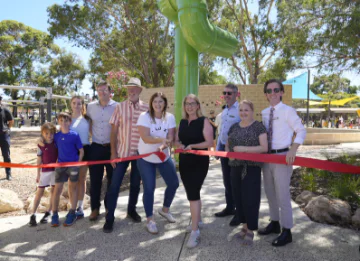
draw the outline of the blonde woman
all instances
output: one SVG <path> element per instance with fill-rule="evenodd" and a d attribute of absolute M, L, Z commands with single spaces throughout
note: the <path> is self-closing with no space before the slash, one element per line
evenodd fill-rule
<path fill-rule="evenodd" d="M 251 161 L 234 159 L 236 160 L 229 160 L 229 164 L 231 168 L 231 181 L 233 196 L 235 200 L 236 208 L 236 215 L 243 226 L 239 235 L 243 241 L 244 246 L 253 244 L 254 231 L 258 229 L 258 225 L 261 191 L 261 169 L 263 163 Z M 254 119 L 254 107 L 252 101 L 242 100 L 239 105 L 239 115 L 241 119 L 241 123 L 236 123 L 231 126 L 228 133 L 228 141 L 226 145 L 226 150 L 233 152 L 258 153 L 266 153 L 268 150 L 267 134 L 264 125 Z"/>
<path fill-rule="evenodd" d="M 188 248 L 192 248 L 198 245 L 200 238 L 200 233 L 198 225 L 201 220 L 201 206 L 200 191 L 207 174 L 209 166 L 209 156 L 200 156 L 192 154 L 181 153 L 179 157 L 179 169 L 181 178 L 186 191 L 187 197 L 190 203 L 191 221 L 192 219 L 191 232 L 187 245 Z M 213 145 L 213 129 L 207 118 L 202 115 L 199 100 L 195 94 L 188 94 L 183 101 L 183 119 L 181 120 L 176 138 L 176 143 L 177 147 L 186 150 L 206 150 Z"/>
<path fill-rule="evenodd" d="M 70 128 L 79 134 L 81 141 L 83 145 L 84 153 L 83 161 L 88 161 L 88 158 L 90 146 L 89 136 L 91 128 L 91 122 L 90 118 L 86 114 L 86 110 L 84 100 L 81 96 L 73 96 L 70 102 L 72 112 L 71 116 L 72 120 Z M 85 194 L 86 188 L 86 174 L 88 170 L 88 166 L 81 166 L 79 173 L 79 180 L 77 184 L 77 195 L 78 200 L 77 209 L 76 213 L 77 219 L 84 218 L 83 206 L 83 202 Z"/>

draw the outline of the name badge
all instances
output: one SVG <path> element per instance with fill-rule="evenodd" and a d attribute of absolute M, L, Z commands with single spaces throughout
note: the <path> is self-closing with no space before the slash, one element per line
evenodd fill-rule
<path fill-rule="evenodd" d="M 235 118 L 235 116 L 233 115 L 229 115 L 230 118 Z"/>

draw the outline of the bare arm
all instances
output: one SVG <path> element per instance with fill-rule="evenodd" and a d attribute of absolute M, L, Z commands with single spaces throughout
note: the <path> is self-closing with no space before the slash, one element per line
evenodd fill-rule
<path fill-rule="evenodd" d="M 205 149 L 213 146 L 213 129 L 207 118 L 205 118 L 204 123 L 203 133 L 205 141 L 200 143 L 195 144 L 191 144 L 186 147 L 185 150 L 190 150 L 194 148 L 199 149 Z"/>
<path fill-rule="evenodd" d="M 117 137 L 118 127 L 116 125 L 112 124 L 111 131 L 110 139 L 111 153 L 111 160 L 117 158 L 116 148 L 117 142 Z M 116 166 L 116 164 L 115 163 L 111 163 L 112 167 L 115 168 Z"/>
<path fill-rule="evenodd" d="M 234 146 L 234 151 L 236 152 L 255 153 L 264 153 L 268 152 L 268 146 L 267 135 L 266 133 L 262 133 L 264 134 L 259 135 L 259 141 L 260 145 L 258 146 Z"/>
<path fill-rule="evenodd" d="M 175 144 L 175 147 L 179 149 L 183 149 L 185 148 L 183 144 L 181 142 L 179 138 L 179 127 L 176 132 L 175 141 L 174 146 Z"/>
<path fill-rule="evenodd" d="M 36 183 L 39 183 L 40 177 L 41 168 L 37 168 L 37 174 Z M 37 165 L 43 164 L 42 163 L 42 158 L 41 156 L 37 156 Z"/>
<path fill-rule="evenodd" d="M 9 122 L 8 120 L 8 125 L 10 129 L 13 125 L 14 123 L 14 120 L 10 120 Z"/>
<path fill-rule="evenodd" d="M 80 149 L 79 150 L 79 162 L 81 162 L 83 158 L 84 154 L 84 149 L 82 148 Z"/>
<path fill-rule="evenodd" d="M 138 126 L 139 133 L 141 138 L 144 142 L 144 143 L 149 144 L 155 144 L 162 143 L 168 139 L 164 138 L 163 138 L 151 136 L 150 131 L 150 129 L 146 127 L 142 126 Z"/>

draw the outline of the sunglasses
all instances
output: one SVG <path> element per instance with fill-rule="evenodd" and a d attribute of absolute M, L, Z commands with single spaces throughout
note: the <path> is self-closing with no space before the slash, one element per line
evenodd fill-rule
<path fill-rule="evenodd" d="M 266 89 L 266 93 L 268 94 L 272 94 L 274 92 L 275 93 L 279 93 L 280 92 L 280 88 L 276 88 L 272 89 Z"/>
<path fill-rule="evenodd" d="M 224 91 L 223 94 L 224 95 L 229 95 L 229 96 L 233 94 L 233 92 L 228 92 Z"/>

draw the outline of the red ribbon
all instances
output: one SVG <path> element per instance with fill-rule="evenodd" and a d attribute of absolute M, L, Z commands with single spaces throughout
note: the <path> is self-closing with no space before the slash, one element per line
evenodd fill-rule
<path fill-rule="evenodd" d="M 130 161 L 142 158 L 144 158 L 153 154 L 158 156 L 159 158 L 162 162 L 166 159 L 166 155 L 162 152 L 156 151 L 158 152 L 155 152 L 144 154 L 133 156 L 121 158 L 119 158 L 111 160 L 91 161 L 71 162 L 54 163 L 48 164 L 33 165 L 31 164 L 22 164 L 12 163 L 0 162 L 0 166 L 2 167 L 9 168 L 52 168 L 59 167 L 80 166 L 86 166 L 100 164 L 104 164 L 115 163 L 119 162 Z"/>
<path fill-rule="evenodd" d="M 214 151 L 192 150 L 187 150 L 177 149 L 174 153 L 189 153 L 197 155 L 225 157 L 243 160 L 247 160 L 259 162 L 279 164 L 287 165 L 285 155 L 268 154 L 246 153 L 234 152 Z M 296 156 L 295 160 L 293 165 L 311 168 L 313 168 L 336 172 L 355 174 L 360 174 L 360 167 L 356 166 L 332 161 L 315 159 Z"/>

